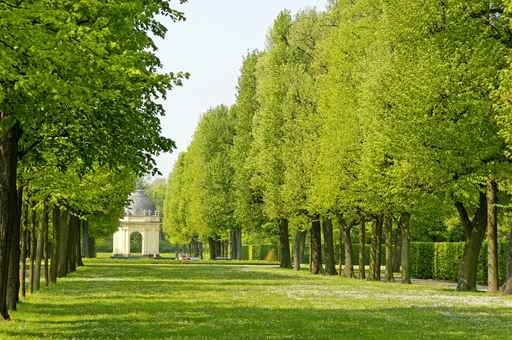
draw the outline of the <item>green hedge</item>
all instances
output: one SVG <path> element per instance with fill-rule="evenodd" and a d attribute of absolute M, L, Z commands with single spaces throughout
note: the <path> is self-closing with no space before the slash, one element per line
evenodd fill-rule
<path fill-rule="evenodd" d="M 430 242 L 413 242 L 411 245 L 410 261 L 411 265 L 411 276 L 416 278 L 444 280 L 456 281 L 460 262 L 463 255 L 464 247 L 464 242 L 451 242 L 453 243 L 443 242 L 436 243 Z M 487 243 L 484 241 L 478 262 L 477 281 L 482 284 L 487 284 Z M 500 241 L 498 250 L 500 282 L 504 282 L 507 272 L 507 253 L 508 243 L 504 241 Z"/>
<path fill-rule="evenodd" d="M 417 242 L 411 243 L 410 252 L 410 268 L 411 276 L 417 278 L 428 279 L 433 277 L 434 259 L 435 247 L 435 243 L 427 242 Z"/>

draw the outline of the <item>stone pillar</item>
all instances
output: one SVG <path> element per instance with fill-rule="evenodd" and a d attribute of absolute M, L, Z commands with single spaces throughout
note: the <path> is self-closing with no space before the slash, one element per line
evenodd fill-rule
<path fill-rule="evenodd" d="M 128 256 L 130 253 L 130 235 L 129 230 L 125 229 L 123 231 L 123 246 L 124 244 L 123 254 L 124 256 Z"/>
<path fill-rule="evenodd" d="M 148 254 L 148 235 L 146 230 L 144 229 L 140 231 L 140 233 L 142 237 L 142 247 L 141 251 L 143 256 L 147 256 Z"/>

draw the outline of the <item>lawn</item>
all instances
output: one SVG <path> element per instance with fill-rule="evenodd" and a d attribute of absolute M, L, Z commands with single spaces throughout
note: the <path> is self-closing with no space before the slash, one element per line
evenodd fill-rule
<path fill-rule="evenodd" d="M 307 273 L 280 269 L 275 266 L 190 264 L 186 265 L 165 262 L 99 259 L 91 262 L 54 286 L 31 296 L 19 306 L 19 312 L 12 313 L 13 321 L 0 323 L 0 338 L 38 339 L 61 338 L 88 339 L 130 339 L 175 338 L 242 339 L 246 338 L 291 339 L 370 339 L 374 338 L 399 339 L 503 339 L 512 338 L 512 298 L 500 295 L 490 296 L 484 293 L 455 293 L 442 284 L 424 284 L 408 286 L 343 279 L 337 277 L 313 276 Z"/>

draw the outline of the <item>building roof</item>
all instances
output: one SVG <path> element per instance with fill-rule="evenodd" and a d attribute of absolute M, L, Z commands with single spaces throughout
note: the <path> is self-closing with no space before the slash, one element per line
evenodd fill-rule
<path fill-rule="evenodd" d="M 156 208 L 153 202 L 146 194 L 143 190 L 137 190 L 130 194 L 129 199 L 130 203 L 125 209 L 125 216 L 152 216 L 156 215 Z"/>

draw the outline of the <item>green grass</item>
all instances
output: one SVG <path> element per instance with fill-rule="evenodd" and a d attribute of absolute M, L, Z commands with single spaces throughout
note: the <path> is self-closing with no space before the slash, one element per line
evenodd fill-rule
<path fill-rule="evenodd" d="M 249 338 L 264 339 L 331 339 L 335 338 L 354 339 L 512 339 L 512 298 L 482 293 L 455 293 L 442 284 L 407 285 L 364 282 L 336 277 L 313 276 L 308 273 L 280 269 L 275 266 L 182 264 L 131 260 L 97 259 L 52 287 L 31 296 L 19 306 L 19 311 L 12 313 L 13 321 L 0 323 L 0 338 L 39 339 L 59 338 L 68 339 L 158 339 L 166 338 L 243 339 Z"/>

